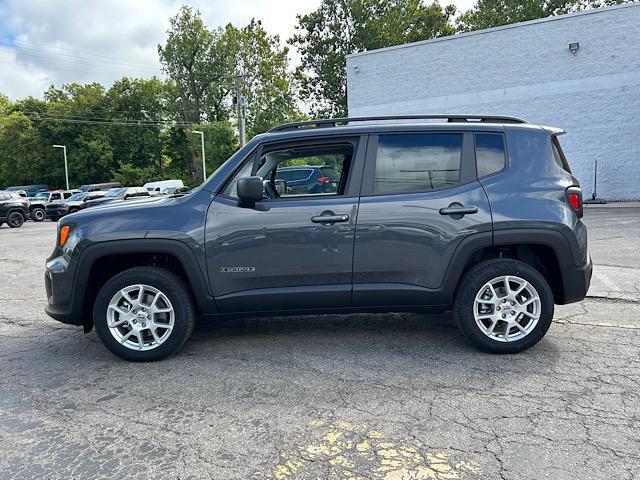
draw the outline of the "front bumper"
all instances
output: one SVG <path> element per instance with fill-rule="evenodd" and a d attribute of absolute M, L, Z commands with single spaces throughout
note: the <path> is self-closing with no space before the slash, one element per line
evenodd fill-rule
<path fill-rule="evenodd" d="M 73 295 L 74 289 L 74 281 L 75 271 L 66 260 L 63 256 L 51 258 L 47 262 L 44 278 L 48 304 L 45 308 L 45 313 L 56 320 L 66 324 L 79 325 L 83 325 L 82 306 Z"/>
<path fill-rule="evenodd" d="M 68 214 L 68 207 L 51 206 L 47 206 L 46 210 L 45 210 L 48 217 L 61 217 Z"/>

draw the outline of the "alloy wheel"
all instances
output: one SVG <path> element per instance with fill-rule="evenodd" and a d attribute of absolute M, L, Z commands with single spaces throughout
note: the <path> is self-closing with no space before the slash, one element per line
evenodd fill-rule
<path fill-rule="evenodd" d="M 161 345 L 169 338 L 174 327 L 175 317 L 174 309 L 169 299 L 163 292 L 152 286 L 140 284 L 124 287 L 112 297 L 107 308 L 107 325 L 112 336 L 122 345 L 132 350 L 145 351 L 155 349 Z"/>
<path fill-rule="evenodd" d="M 8 225 L 11 227 L 19 227 L 24 223 L 24 219 L 20 213 L 15 212 L 11 214 L 10 214 L 8 219 L 7 220 Z"/>
<path fill-rule="evenodd" d="M 475 322 L 482 333 L 493 340 L 500 342 L 512 342 L 520 340 L 528 335 L 534 330 L 540 319 L 541 311 L 541 301 L 538 292 L 529 282 L 517 276 L 510 275 L 497 277 L 489 281 L 480 289 L 475 298 L 473 310 Z"/>

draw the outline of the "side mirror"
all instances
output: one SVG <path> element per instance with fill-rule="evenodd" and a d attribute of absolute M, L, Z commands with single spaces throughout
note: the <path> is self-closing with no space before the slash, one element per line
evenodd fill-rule
<path fill-rule="evenodd" d="M 264 191 L 263 180 L 260 176 L 250 176 L 238 179 L 236 187 L 239 200 L 239 206 L 247 208 L 254 208 L 256 203 L 262 200 Z"/>

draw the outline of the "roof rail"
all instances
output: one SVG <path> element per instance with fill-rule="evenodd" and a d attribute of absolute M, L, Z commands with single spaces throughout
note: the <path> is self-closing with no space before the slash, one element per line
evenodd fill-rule
<path fill-rule="evenodd" d="M 516 123 L 521 124 L 529 122 L 520 118 L 508 116 L 480 115 L 466 115 L 431 114 L 427 115 L 408 115 L 386 116 L 351 117 L 313 120 L 289 123 L 279 125 L 269 130 L 269 132 L 278 132 L 309 128 L 327 128 L 336 127 L 340 124 L 346 124 L 358 122 L 384 121 L 442 119 L 450 123 L 473 122 L 502 123 Z"/>

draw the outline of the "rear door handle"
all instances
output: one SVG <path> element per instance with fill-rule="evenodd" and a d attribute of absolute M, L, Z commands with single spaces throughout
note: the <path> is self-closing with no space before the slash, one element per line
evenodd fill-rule
<path fill-rule="evenodd" d="M 442 215 L 457 216 L 461 216 L 469 214 L 474 214 L 478 213 L 478 208 L 474 206 L 465 206 L 458 204 L 452 204 L 448 207 L 439 209 L 439 213 Z"/>
<path fill-rule="evenodd" d="M 310 219 L 314 223 L 332 223 L 345 222 L 349 221 L 349 215 L 343 214 L 345 215 L 326 215 L 314 216 Z"/>

